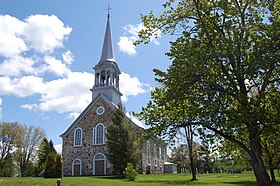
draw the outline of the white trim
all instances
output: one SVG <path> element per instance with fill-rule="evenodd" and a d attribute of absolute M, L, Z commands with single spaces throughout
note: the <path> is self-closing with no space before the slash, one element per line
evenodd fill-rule
<path fill-rule="evenodd" d="M 93 129 L 93 145 L 102 145 L 106 144 L 106 129 L 107 129 L 105 125 L 102 123 L 98 123 Z M 100 127 L 100 124 L 103 128 L 103 135 L 102 133 L 103 137 L 103 141 L 102 139 L 103 142 L 101 143 L 97 143 L 97 135 L 98 131 L 97 129 L 99 125 Z"/>
<path fill-rule="evenodd" d="M 106 165 L 107 167 L 106 160 L 106 156 L 102 153 L 98 153 L 94 155 L 96 156 L 93 157 L 93 175 L 95 175 L 95 157 L 98 155 L 102 155 L 104 158 L 104 175 L 106 175 Z"/>
<path fill-rule="evenodd" d="M 94 127 L 93 130 L 93 137 L 92 144 L 95 145 L 96 143 L 96 127 Z"/>
<path fill-rule="evenodd" d="M 150 165 L 151 163 L 151 153 L 150 140 L 148 140 L 146 141 L 147 151 L 147 165 Z"/>
<path fill-rule="evenodd" d="M 80 175 L 81 177 L 82 164 L 81 160 L 78 158 L 77 158 L 73 160 L 72 163 L 72 176 L 74 176 L 74 163 L 77 159 L 80 163 L 79 162 L 80 167 Z"/>
<path fill-rule="evenodd" d="M 105 113 L 105 108 L 103 106 L 99 106 L 96 110 L 96 114 L 100 116 L 103 115 L 104 111 Z M 101 107 L 103 110 L 100 114 L 98 111 Z"/>
<path fill-rule="evenodd" d="M 105 145 L 107 142 L 107 126 L 104 126 L 104 132 L 103 139 L 104 137 L 103 142 Z"/>
<path fill-rule="evenodd" d="M 74 134 L 74 142 L 73 146 L 75 147 L 79 147 L 82 146 L 82 129 L 80 127 L 75 129 Z M 80 145 L 76 145 L 75 143 L 76 137 L 76 132 L 79 128 L 81 131 L 81 134 Z"/>

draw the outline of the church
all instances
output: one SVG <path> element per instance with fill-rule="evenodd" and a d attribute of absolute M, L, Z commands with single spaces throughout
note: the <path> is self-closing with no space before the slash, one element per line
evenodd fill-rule
<path fill-rule="evenodd" d="M 106 28 L 102 51 L 100 60 L 93 68 L 95 72 L 95 79 L 93 87 L 91 90 L 92 94 L 92 101 L 61 136 L 63 141 L 62 147 L 63 163 L 63 172 L 64 176 L 104 175 L 110 175 L 113 171 L 113 165 L 107 160 L 108 148 L 106 142 L 106 127 L 112 124 L 113 111 L 117 108 L 118 103 L 120 103 L 122 94 L 119 88 L 120 77 L 121 72 L 115 59 L 113 49 L 110 25 L 110 14 L 108 13 Z M 154 138 L 144 139 L 141 145 L 141 157 L 138 169 L 139 173 L 164 173 L 164 163 L 166 160 L 166 143 L 163 142 Z M 140 136 L 141 128 L 137 125 L 129 118 L 126 118 L 130 121 L 132 129 Z"/>

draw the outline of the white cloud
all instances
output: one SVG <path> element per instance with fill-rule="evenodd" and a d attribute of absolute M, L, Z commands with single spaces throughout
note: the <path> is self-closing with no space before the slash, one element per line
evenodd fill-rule
<path fill-rule="evenodd" d="M 84 73 L 76 72 L 71 72 L 66 78 L 54 80 L 44 83 L 42 89 L 45 90 L 41 93 L 41 97 L 39 103 L 33 104 L 28 104 L 22 105 L 22 108 L 35 110 L 39 110 L 44 112 L 48 112 L 53 111 L 59 113 L 69 113 L 69 117 L 73 117 L 77 115 L 76 113 L 80 113 L 89 103 L 91 100 L 91 95 L 89 89 L 93 85 L 89 82 L 93 82 L 94 78 L 94 75 L 89 73 L 83 72 Z"/>
<path fill-rule="evenodd" d="M 26 51 L 34 50 L 42 53 L 47 52 L 52 52 L 56 48 L 63 47 L 63 42 L 71 32 L 72 28 L 64 26 L 63 22 L 54 15 L 49 16 L 47 15 L 40 15 L 32 15 L 22 21 L 16 18 L 9 15 L 0 15 L 0 55 L 8 58 L 17 55 L 19 55 Z"/>
<path fill-rule="evenodd" d="M 122 72 L 120 76 L 120 90 L 123 94 L 122 100 L 125 101 L 127 101 L 127 96 L 135 96 L 137 95 L 145 92 L 144 88 L 144 84 L 140 82 L 138 78 L 136 77 L 131 77 L 129 74 Z"/>
<path fill-rule="evenodd" d="M 128 37 L 124 36 L 122 37 L 120 37 L 120 41 L 118 43 L 119 48 L 120 52 L 127 54 L 131 56 L 135 55 L 137 53 L 136 50 L 136 46 L 134 45 L 133 44 L 134 41 L 130 40 Z"/>
<path fill-rule="evenodd" d="M 78 119 L 78 117 L 80 114 L 80 112 L 73 112 L 69 114 L 68 117 L 69 118 L 75 120 L 77 117 Z"/>
<path fill-rule="evenodd" d="M 130 24 L 126 25 L 123 27 L 124 31 L 125 31 L 123 36 L 120 37 L 120 41 L 117 43 L 119 47 L 120 52 L 132 56 L 137 54 L 136 47 L 136 46 L 132 44 L 139 39 L 138 34 L 138 32 L 144 29 L 145 29 L 143 23 L 139 23 L 141 24 L 136 24 L 134 25 Z M 155 39 L 161 37 L 161 31 L 157 29 L 151 38 L 151 42 L 157 45 L 161 44 Z"/>
<path fill-rule="evenodd" d="M 25 41 L 21 38 L 19 36 L 22 31 L 25 24 L 26 23 L 22 22 L 16 18 L 13 17 L 8 15 L 0 15 L 0 55 L 5 57 L 9 57 L 20 54 L 22 52 L 27 50 L 27 47 Z"/>
<path fill-rule="evenodd" d="M 43 91 L 43 82 L 42 78 L 33 76 L 25 76 L 21 78 L 14 78 L 12 79 L 8 77 L 0 77 L 0 95 L 14 95 L 20 97 L 24 97 L 33 95 L 38 93 L 42 93 Z"/>
<path fill-rule="evenodd" d="M 47 71 L 52 72 L 58 76 L 60 76 L 61 77 L 66 75 L 70 73 L 70 71 L 69 67 L 60 60 L 59 60 L 52 56 L 45 56 L 45 58 L 44 59 L 47 65 L 44 69 L 44 71 Z"/>
<path fill-rule="evenodd" d="M 47 15 L 32 15 L 25 19 L 26 26 L 25 24 L 25 26 L 22 33 L 21 33 L 23 37 L 32 49 L 33 49 L 39 52 L 52 52 L 55 48 L 62 47 L 63 47 L 63 42 L 71 32 L 73 28 L 67 27 L 69 26 L 65 27 L 63 22 L 54 15 L 49 16 Z"/>
<path fill-rule="evenodd" d="M 64 53 L 63 52 L 62 57 L 64 62 L 69 65 L 72 64 L 72 63 L 74 59 L 74 57 L 71 51 L 68 51 Z"/>
<path fill-rule="evenodd" d="M 14 76 L 19 76 L 22 74 L 30 74 L 34 73 L 34 70 L 32 66 L 35 64 L 35 61 L 30 58 L 19 56 L 16 56 L 6 59 L 1 63 L 0 64 L 0 76 L 11 76 L 16 77 Z"/>
<path fill-rule="evenodd" d="M 62 144 L 58 144 L 53 147 L 56 149 L 56 150 L 58 154 L 62 154 Z"/>

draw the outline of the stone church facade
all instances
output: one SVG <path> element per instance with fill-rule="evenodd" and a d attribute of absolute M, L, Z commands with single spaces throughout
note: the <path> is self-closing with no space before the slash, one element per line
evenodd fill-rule
<path fill-rule="evenodd" d="M 114 57 L 111 35 L 110 24 L 110 15 L 108 14 L 106 29 L 102 52 L 100 60 L 94 67 L 95 73 L 95 80 L 92 90 L 92 101 L 79 116 L 61 136 L 63 141 L 62 154 L 64 159 L 63 166 L 64 176 L 71 176 L 94 175 L 105 175 L 112 174 L 113 168 L 112 164 L 107 159 L 108 150 L 106 142 L 106 135 L 107 127 L 112 124 L 112 119 L 113 113 L 121 99 L 122 94 L 119 90 L 119 79 L 120 71 Z M 142 155 L 139 161 L 139 167 L 138 169 L 140 173 L 164 173 L 164 163 L 166 160 L 166 145 L 165 143 L 154 138 L 142 140 L 141 149 Z M 136 131 L 138 137 L 140 138 L 141 128 L 128 118 L 127 119 L 131 123 L 132 129 Z"/>

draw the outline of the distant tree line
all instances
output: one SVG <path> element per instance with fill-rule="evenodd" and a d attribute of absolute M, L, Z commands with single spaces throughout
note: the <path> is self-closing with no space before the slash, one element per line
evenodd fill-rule
<path fill-rule="evenodd" d="M 55 149 L 52 140 L 48 141 L 46 137 L 45 131 L 40 127 L 30 126 L 21 124 L 17 122 L 2 122 L 0 125 L 0 177 L 23 176 L 21 177 L 32 176 L 56 177 L 60 177 L 61 173 L 61 164 L 60 155 L 58 155 Z"/>

